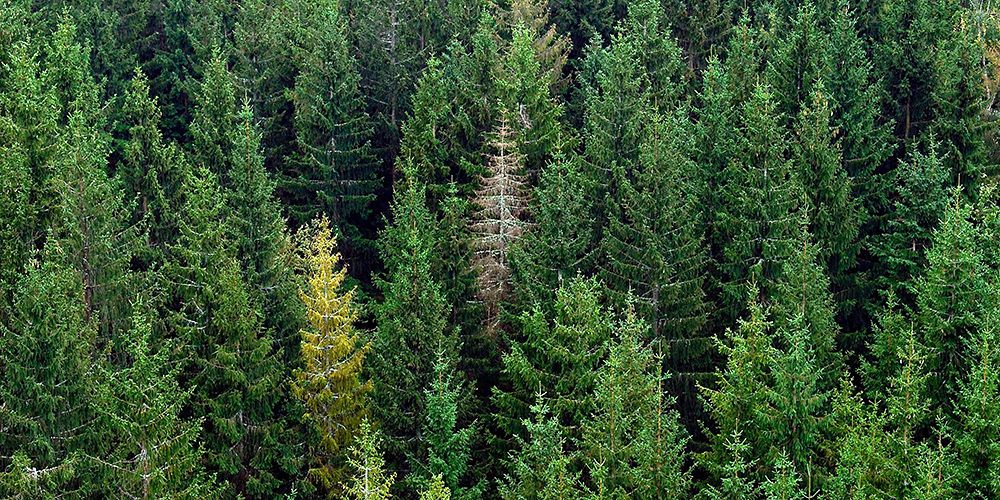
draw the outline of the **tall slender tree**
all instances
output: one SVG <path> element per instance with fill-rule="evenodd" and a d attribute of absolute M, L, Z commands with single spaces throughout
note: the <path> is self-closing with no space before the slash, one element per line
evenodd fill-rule
<path fill-rule="evenodd" d="M 310 476 L 324 490 L 332 494 L 336 493 L 343 479 L 345 466 L 343 449 L 350 444 L 357 433 L 361 421 L 367 414 L 366 394 L 371 390 L 372 381 L 360 381 L 363 359 L 372 344 L 359 345 L 360 336 L 354 328 L 358 312 L 353 303 L 355 290 L 341 291 L 347 268 L 336 269 L 340 256 L 335 251 L 336 241 L 328 219 L 323 217 L 310 227 L 305 253 L 310 273 L 308 291 L 300 291 L 300 295 L 306 306 L 310 328 L 302 330 L 302 369 L 296 371 L 291 391 L 306 405 L 305 417 L 320 436 L 311 457 Z"/>

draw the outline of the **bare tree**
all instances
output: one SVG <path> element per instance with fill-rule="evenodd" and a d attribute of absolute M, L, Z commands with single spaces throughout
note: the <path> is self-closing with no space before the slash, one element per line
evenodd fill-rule
<path fill-rule="evenodd" d="M 498 322 L 498 305 L 510 291 L 510 270 L 508 262 L 508 252 L 512 244 L 521 238 L 528 224 L 521 218 L 527 209 L 526 177 L 524 173 L 524 156 L 519 151 L 514 131 L 508 123 L 507 111 L 504 111 L 489 143 L 496 152 L 486 157 L 491 176 L 482 178 L 482 189 L 476 191 L 475 203 L 479 208 L 476 214 L 476 221 L 472 224 L 474 256 L 473 263 L 478 272 L 479 296 L 486 306 L 488 330 L 494 328 Z"/>

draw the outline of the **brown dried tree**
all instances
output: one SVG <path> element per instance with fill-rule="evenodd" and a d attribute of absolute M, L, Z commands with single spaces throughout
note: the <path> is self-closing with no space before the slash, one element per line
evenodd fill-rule
<path fill-rule="evenodd" d="M 475 204 L 479 209 L 476 213 L 476 219 L 471 225 L 474 252 L 473 263 L 478 272 L 479 297 L 486 306 L 488 330 L 497 326 L 499 304 L 510 291 L 510 270 L 507 258 L 511 245 L 521 238 L 528 224 L 521 218 L 527 209 L 528 201 L 524 168 L 524 156 L 519 152 L 514 130 L 509 125 L 506 111 L 504 111 L 489 143 L 496 152 L 486 157 L 490 176 L 482 179 L 482 189 L 476 191 Z"/>

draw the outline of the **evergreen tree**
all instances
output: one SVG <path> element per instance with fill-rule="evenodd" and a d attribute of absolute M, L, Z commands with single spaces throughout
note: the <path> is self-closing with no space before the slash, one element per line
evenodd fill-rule
<path fill-rule="evenodd" d="M 392 497 L 389 492 L 395 480 L 395 473 L 386 473 L 384 469 L 385 463 L 380 449 L 381 441 L 381 434 L 377 429 L 373 429 L 370 421 L 366 418 L 361 421 L 358 438 L 349 450 L 348 466 L 353 469 L 345 498 L 356 500 L 387 500 Z"/>
<path fill-rule="evenodd" d="M 305 254 L 310 272 L 308 292 L 299 292 L 306 305 L 310 329 L 302 331 L 302 370 L 296 370 L 292 390 L 296 397 L 303 401 L 307 412 L 304 416 L 318 433 L 319 439 L 310 464 L 310 477 L 326 491 L 334 493 L 341 483 L 344 472 L 343 454 L 342 449 L 351 442 L 363 417 L 367 414 L 366 395 L 373 385 L 369 380 L 363 383 L 359 380 L 363 359 L 371 344 L 358 347 L 359 335 L 353 328 L 358 314 L 353 302 L 355 291 L 339 292 L 346 274 L 346 268 L 336 270 L 340 255 L 333 252 L 337 242 L 325 216 L 310 228 Z"/>
<path fill-rule="evenodd" d="M 312 13 L 303 20 L 301 29 L 295 33 L 295 58 L 298 69 L 293 88 L 287 91 L 295 110 L 293 120 L 297 150 L 286 166 L 280 179 L 280 192 L 295 223 L 303 224 L 319 213 L 325 213 L 334 223 L 340 244 L 356 272 L 363 276 L 368 261 L 374 259 L 374 232 L 370 222 L 375 196 L 382 184 L 376 176 L 379 166 L 371 148 L 371 127 L 359 89 L 359 76 L 345 35 L 346 23 L 338 11 L 336 2 L 323 1 L 314 6 L 302 1 L 301 7 Z"/>
<path fill-rule="evenodd" d="M 10 5 L 0 8 L 3 36 L 0 52 L 0 154 L 0 187 L 5 194 L 0 203 L 0 235 L 5 243 L 0 250 L 0 284 L 3 294 L 0 309 L 0 318 L 10 313 L 17 284 L 25 270 L 25 266 L 31 253 L 43 243 L 51 224 L 54 196 L 50 180 L 56 171 L 53 155 L 57 138 L 56 121 L 61 111 L 61 105 L 56 99 L 55 90 L 48 86 L 43 71 L 42 53 L 37 47 L 42 37 L 33 38 L 26 33 L 28 24 L 27 11 L 20 6 Z"/>
<path fill-rule="evenodd" d="M 197 88 L 192 119 L 189 126 L 191 138 L 189 145 L 190 159 L 195 166 L 207 168 L 215 175 L 222 186 L 230 186 L 231 182 L 228 177 L 230 173 L 229 161 L 233 148 L 229 141 L 237 127 L 237 120 L 235 116 L 236 102 L 235 93 L 232 77 L 220 52 L 217 50 L 212 53 L 212 58 L 204 62 L 204 75 Z"/>
<path fill-rule="evenodd" d="M 792 147 L 792 155 L 803 186 L 808 197 L 809 232 L 820 246 L 820 258 L 826 274 L 839 288 L 850 287 L 847 274 L 854 265 L 859 251 L 858 228 L 860 220 L 860 208 L 852 196 L 851 183 L 842 165 L 841 141 L 835 140 L 836 130 L 831 123 L 832 111 L 836 104 L 831 103 L 824 81 L 815 82 L 811 95 L 804 102 L 797 118 L 795 143 Z"/>
<path fill-rule="evenodd" d="M 451 500 L 451 494 L 449 488 L 444 483 L 441 476 L 439 475 L 433 477 L 427 488 L 420 493 L 420 500 Z"/>
<path fill-rule="evenodd" d="M 219 492 L 206 477 L 200 462 L 202 452 L 194 447 L 201 421 L 185 421 L 180 414 L 191 395 L 191 389 L 181 390 L 176 379 L 181 367 L 169 368 L 168 346 L 163 346 L 154 353 L 150 342 L 152 334 L 148 319 L 135 313 L 126 349 L 129 365 L 121 369 L 111 366 L 103 366 L 94 405 L 101 422 L 103 438 L 113 444 L 111 455 L 96 459 L 107 472 L 105 494 L 114 498 L 169 499 L 216 498 Z"/>
<path fill-rule="evenodd" d="M 523 337 L 511 338 L 511 352 L 503 358 L 503 375 L 510 388 L 506 391 L 495 388 L 494 399 L 499 411 L 498 424 L 509 436 L 524 436 L 523 419 L 527 417 L 529 408 L 535 398 L 541 398 L 560 426 L 563 438 L 579 438 L 581 421 L 594 410 L 594 388 L 596 372 L 605 352 L 605 344 L 611 336 L 611 324 L 608 312 L 600 303 L 600 287 L 595 279 L 574 278 L 566 281 L 557 293 L 554 318 L 549 319 L 537 305 L 534 312 L 523 314 L 520 319 L 523 329 Z"/>
<path fill-rule="evenodd" d="M 60 254 L 63 265 L 73 268 L 82 276 L 84 290 L 85 322 L 94 321 L 106 342 L 127 323 L 130 274 L 128 268 L 134 249 L 136 235 L 125 219 L 121 189 L 116 179 L 109 179 L 105 169 L 110 151 L 109 139 L 98 100 L 99 89 L 82 67 L 70 68 L 57 66 L 50 68 L 72 82 L 63 98 L 68 99 L 64 112 L 67 120 L 56 145 L 55 172 L 50 181 L 55 197 L 51 237 L 57 239 L 64 252 Z M 72 42 L 75 26 L 63 23 L 53 38 L 57 53 L 53 55 L 59 64 L 80 64 L 85 56 L 84 49 Z"/>
<path fill-rule="evenodd" d="M 171 258 L 164 268 L 164 276 L 173 291 L 171 307 L 176 309 L 170 321 L 171 328 L 181 340 L 186 367 L 181 378 L 184 388 L 194 387 L 191 403 L 191 414 L 204 419 L 199 441 L 205 451 L 206 468 L 221 482 L 230 481 L 228 496 L 267 497 L 292 486 L 290 480 L 296 470 L 301 451 L 297 448 L 300 438 L 286 421 L 283 407 L 288 397 L 284 384 L 285 376 L 278 350 L 264 328 L 261 309 L 252 290 L 244 280 L 232 240 L 228 237 L 226 196 L 207 167 L 190 172 L 185 185 L 186 200 L 180 216 L 178 243 L 170 247 Z"/>
<path fill-rule="evenodd" d="M 499 117 L 494 122 L 505 122 L 512 130 L 511 138 L 516 139 L 517 151 L 524 155 L 523 168 L 530 178 L 535 179 L 542 167 L 550 162 L 553 154 L 561 145 L 561 140 L 566 134 L 562 126 L 563 107 L 551 94 L 551 72 L 538 60 L 535 33 L 524 24 L 514 27 L 511 43 L 502 46 L 498 61 L 491 66 L 493 92 L 496 96 L 496 109 L 490 113 Z M 486 141 L 489 146 L 495 147 L 494 141 Z M 494 134 L 500 132 L 495 128 Z"/>
<path fill-rule="evenodd" d="M 227 176 L 231 185 L 226 197 L 228 212 L 226 227 L 247 282 L 263 313 L 263 325 L 280 344 L 284 361 L 290 365 L 299 357 L 298 326 L 305 323 L 288 262 L 291 248 L 284 219 L 280 215 L 279 203 L 273 198 L 274 183 L 264 168 L 260 145 L 261 135 L 253 124 L 253 116 L 245 101 L 239 114 L 237 127 L 229 138 L 231 149 L 230 169 Z M 290 367 L 285 374 L 290 376 Z"/>
<path fill-rule="evenodd" d="M 12 315 L 6 324 L 0 325 L 0 368 L 5 374 L 0 384 L 0 421 L 4 422 L 4 432 L 0 434 L 0 493 L 11 498 L 24 493 L 48 499 L 60 494 L 78 498 L 85 497 L 100 485 L 101 477 L 88 464 L 85 454 L 101 454 L 105 448 L 94 428 L 94 412 L 89 403 L 95 396 L 91 354 L 96 340 L 96 325 L 85 321 L 86 311 L 82 278 L 76 270 L 61 265 L 59 257 L 64 251 L 56 241 L 46 244 L 45 262 L 31 261 L 17 287 Z"/>
<path fill-rule="evenodd" d="M 957 430 L 955 446 L 960 460 L 957 480 L 961 494 L 965 498 L 991 498 L 1000 494 L 1000 436 L 998 436 L 1000 416 L 1000 378 L 997 371 L 1000 367 L 997 344 L 997 335 L 990 323 L 969 340 L 971 368 L 956 401 L 957 415 L 960 425 Z M 994 317 L 991 313 L 988 320 Z"/>
<path fill-rule="evenodd" d="M 714 500 L 753 499 L 759 497 L 759 487 L 753 480 L 753 471 L 757 463 L 755 460 L 747 460 L 747 455 L 751 446 L 742 438 L 742 434 L 737 425 L 723 443 L 726 456 L 730 457 L 730 460 L 714 463 L 709 466 L 715 476 L 721 480 L 718 486 L 709 484 L 705 489 L 706 497 Z"/>
<path fill-rule="evenodd" d="M 426 480 L 430 491 L 448 491 L 448 499 L 453 495 L 457 500 L 480 498 L 486 482 L 481 480 L 469 488 L 461 485 L 469 467 L 471 441 L 476 432 L 476 423 L 461 430 L 456 428 L 458 413 L 458 399 L 462 393 L 454 380 L 454 366 L 440 354 L 434 366 L 434 376 L 429 387 L 424 390 L 427 410 L 423 431 L 427 444 L 427 454 L 426 471 L 429 476 Z M 442 482 L 440 486 L 436 486 L 438 482 Z"/>
<path fill-rule="evenodd" d="M 144 222 L 148 231 L 146 245 L 161 253 L 164 245 L 176 238 L 176 225 L 172 218 L 180 202 L 181 195 L 178 190 L 183 181 L 184 159 L 181 152 L 174 143 L 165 143 L 160 130 L 161 115 L 157 99 L 151 96 L 148 79 L 143 71 L 136 67 L 133 79 L 126 92 L 122 112 L 129 126 L 128 133 L 129 139 L 125 146 L 122 161 L 117 165 L 116 175 L 126 192 L 125 202 L 132 212 L 128 222 L 135 224 Z M 149 259 L 156 257 L 144 256 Z"/>
<path fill-rule="evenodd" d="M 787 489 L 799 482 L 812 488 L 821 484 L 823 458 L 822 453 L 830 420 L 828 412 L 829 391 L 824 390 L 823 372 L 818 367 L 816 347 L 811 340 L 807 324 L 802 316 L 797 316 L 789 326 L 778 331 L 785 350 L 777 352 L 772 360 L 770 370 L 774 383 L 767 391 L 768 404 L 761 417 L 762 431 L 767 437 L 771 462 L 777 467 L 772 486 Z M 810 496 L 814 491 L 806 491 Z"/>
<path fill-rule="evenodd" d="M 948 173 L 938 152 L 938 144 L 932 138 L 927 155 L 918 151 L 911 152 L 909 161 L 892 171 L 896 186 L 896 196 L 892 197 L 890 216 L 885 233 L 875 236 L 871 245 L 872 252 L 880 261 L 873 271 L 880 288 L 894 290 L 904 302 L 909 303 L 915 293 L 912 285 L 926 267 L 926 252 L 931 243 L 932 232 L 948 205 L 949 197 L 947 193 Z"/>
<path fill-rule="evenodd" d="M 763 416 L 771 383 L 770 368 L 777 358 L 770 329 L 771 325 L 762 306 L 751 302 L 749 319 L 740 323 L 738 331 L 727 331 L 727 342 L 717 341 L 720 350 L 727 358 L 725 369 L 718 369 L 718 388 L 700 387 L 706 404 L 718 428 L 710 435 L 711 450 L 700 458 L 722 488 L 719 498 L 738 493 L 749 496 L 759 487 L 763 465 L 768 454 L 767 426 Z"/>
<path fill-rule="evenodd" d="M 583 423 L 583 448 L 593 476 L 600 470 L 600 489 L 612 497 L 643 499 L 686 498 L 690 477 L 684 469 L 686 439 L 682 438 L 676 412 L 667 410 L 673 402 L 664 398 L 661 361 L 642 342 L 645 326 L 636 316 L 630 314 L 617 328 L 605 362 L 597 372 L 594 394 L 595 413 Z"/>
<path fill-rule="evenodd" d="M 439 283 L 431 274 L 431 254 L 434 250 L 435 222 L 426 207 L 424 187 L 408 176 L 409 182 L 399 186 L 400 192 L 392 210 L 394 221 L 382 232 L 381 241 L 387 275 L 375 281 L 386 298 L 376 307 L 375 316 L 377 326 L 372 347 L 373 354 L 369 368 L 373 382 L 373 416 L 377 418 L 387 436 L 387 453 L 393 470 L 404 470 L 408 456 L 420 457 L 423 438 L 419 436 L 426 413 L 424 390 L 430 386 L 434 371 L 434 362 L 438 353 L 443 353 L 454 364 L 459 346 L 456 337 L 446 334 L 446 320 L 449 310 Z"/>
<path fill-rule="evenodd" d="M 724 321 L 731 322 L 741 315 L 748 300 L 773 301 L 775 284 L 781 280 L 787 260 L 793 255 L 796 244 L 801 240 L 801 213 L 803 202 L 802 186 L 791 161 L 786 159 L 786 140 L 784 131 L 780 127 L 771 94 L 766 88 L 758 86 L 750 99 L 742 106 L 743 120 L 734 157 L 722 172 L 720 210 L 718 214 L 722 251 L 719 267 L 723 273 L 721 307 Z M 748 282 L 752 279 L 759 280 L 758 296 L 750 296 Z"/>
<path fill-rule="evenodd" d="M 557 291 L 564 282 L 580 274 L 589 275 L 593 272 L 594 226 L 591 211 L 593 187 L 590 179 L 584 175 L 579 157 L 557 154 L 553 162 L 542 170 L 530 209 L 533 226 L 525 235 L 520 244 L 512 249 L 510 261 L 514 300 L 522 313 L 537 304 L 546 315 L 552 315 Z"/>
<path fill-rule="evenodd" d="M 565 438 L 556 415 L 550 416 L 550 411 L 543 394 L 539 392 L 531 408 L 532 420 L 525 419 L 520 423 L 527 431 L 528 438 L 514 437 L 520 449 L 510 453 L 508 462 L 509 472 L 499 486 L 500 497 L 506 500 L 559 500 L 579 497 L 582 493 L 578 473 L 574 473 L 570 468 L 571 456 L 564 451 Z"/>
<path fill-rule="evenodd" d="M 979 329 L 985 326 L 986 316 L 993 301 L 984 279 L 988 272 L 984 267 L 979 247 L 978 230 L 971 221 L 971 207 L 961 202 L 957 192 L 953 203 L 947 210 L 932 237 L 931 247 L 927 251 L 927 269 L 916 285 L 918 314 L 916 318 L 923 332 L 921 343 L 934 351 L 927 368 L 933 374 L 928 382 L 934 406 L 951 410 L 961 382 L 971 369 L 968 360 L 969 345 Z"/>

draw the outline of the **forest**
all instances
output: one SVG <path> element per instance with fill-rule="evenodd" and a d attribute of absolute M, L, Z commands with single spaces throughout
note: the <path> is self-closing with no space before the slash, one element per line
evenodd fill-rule
<path fill-rule="evenodd" d="M 979 0 L 0 0 L 0 499 L 664 500 L 669 499 L 996 499 L 1000 497 L 1000 183 L 997 94 L 1000 89 L 1000 8 Z"/>

